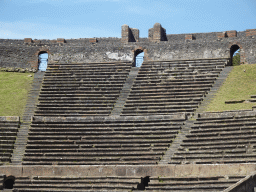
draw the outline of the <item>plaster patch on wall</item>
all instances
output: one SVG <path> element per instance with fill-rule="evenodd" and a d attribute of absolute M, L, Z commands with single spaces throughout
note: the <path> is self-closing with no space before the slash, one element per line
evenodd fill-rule
<path fill-rule="evenodd" d="M 106 56 L 107 55 L 109 59 L 119 60 L 132 61 L 133 59 L 132 55 L 128 54 L 124 54 L 123 56 L 119 56 L 119 53 L 116 53 L 106 52 Z"/>

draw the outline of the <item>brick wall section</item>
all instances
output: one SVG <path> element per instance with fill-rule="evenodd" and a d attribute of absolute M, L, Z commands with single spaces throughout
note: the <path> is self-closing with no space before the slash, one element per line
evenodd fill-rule
<path fill-rule="evenodd" d="M 65 43 L 65 39 L 63 38 L 57 38 L 57 43 Z"/>
<path fill-rule="evenodd" d="M 221 32 L 217 33 L 217 35 L 218 38 L 223 38 L 227 37 L 227 33 L 225 32 Z"/>
<path fill-rule="evenodd" d="M 246 36 L 252 36 L 256 35 L 256 29 L 247 29 L 246 32 Z"/>
<path fill-rule="evenodd" d="M 195 39 L 193 35 L 192 34 L 188 34 L 185 36 L 185 40 L 194 40 Z"/>
<path fill-rule="evenodd" d="M 32 38 L 24 38 L 24 42 L 27 43 L 32 43 Z"/>
<path fill-rule="evenodd" d="M 97 43 L 98 42 L 97 38 L 90 38 L 89 41 L 91 43 Z"/>
<path fill-rule="evenodd" d="M 237 37 L 237 31 L 236 30 L 233 30 L 225 32 L 227 33 L 227 37 Z"/>

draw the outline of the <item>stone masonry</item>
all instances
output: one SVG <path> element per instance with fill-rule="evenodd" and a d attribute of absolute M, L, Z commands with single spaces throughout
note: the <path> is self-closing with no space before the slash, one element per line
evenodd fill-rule
<path fill-rule="evenodd" d="M 60 38 L 52 40 L 26 38 L 22 40 L 10 39 L 0 39 L 0 67 L 5 67 L 34 69 L 38 69 L 38 55 L 43 52 L 49 54 L 48 63 L 75 63 L 98 62 L 127 61 L 133 63 L 136 56 L 136 50 L 143 50 L 145 54 L 145 60 L 177 60 L 198 59 L 221 58 L 230 58 L 230 50 L 231 46 L 236 45 L 240 48 L 241 58 L 241 63 L 246 63 L 251 64 L 256 63 L 256 29 L 248 29 L 239 32 L 232 30 L 222 32 L 179 34 L 166 34 L 166 30 L 158 22 L 150 29 L 148 38 L 139 38 L 139 29 L 131 28 L 127 25 L 122 26 L 122 38 L 95 38 L 66 39 Z"/>

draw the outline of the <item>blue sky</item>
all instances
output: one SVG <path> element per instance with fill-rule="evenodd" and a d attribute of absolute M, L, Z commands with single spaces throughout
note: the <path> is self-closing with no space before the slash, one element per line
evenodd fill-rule
<path fill-rule="evenodd" d="M 68 39 L 75 38 L 106 37 L 121 37 L 121 25 L 126 24 L 133 28 L 138 28 L 140 31 L 140 37 L 148 37 L 148 29 L 153 27 L 156 22 L 161 23 L 166 30 L 167 34 L 193 33 L 202 32 L 210 32 L 232 30 L 243 31 L 247 29 L 251 29 L 256 28 L 256 0 L 71 0 L 0 0 L 0 39 L 21 39 L 25 38 L 40 39 L 49 39 L 64 38 Z"/>

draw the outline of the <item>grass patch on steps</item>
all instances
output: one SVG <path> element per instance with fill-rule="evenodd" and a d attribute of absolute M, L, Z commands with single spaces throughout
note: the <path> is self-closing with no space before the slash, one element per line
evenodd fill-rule
<path fill-rule="evenodd" d="M 225 101 L 234 100 L 249 100 L 251 96 L 252 95 L 256 95 L 256 64 L 246 64 L 244 65 L 234 66 L 232 70 L 222 86 L 206 109 L 206 111 L 213 111 L 211 112 L 220 111 L 235 110 L 248 109 L 252 110 L 252 106 L 256 106 L 256 103 L 251 102 L 247 102 L 235 104 L 225 104 Z"/>
<path fill-rule="evenodd" d="M 0 116 L 18 116 L 22 117 L 25 107 L 29 90 L 30 90 L 34 76 L 34 74 L 33 73 L 1 72 L 0 73 Z M 32 75 L 32 77 L 29 76 Z"/>

